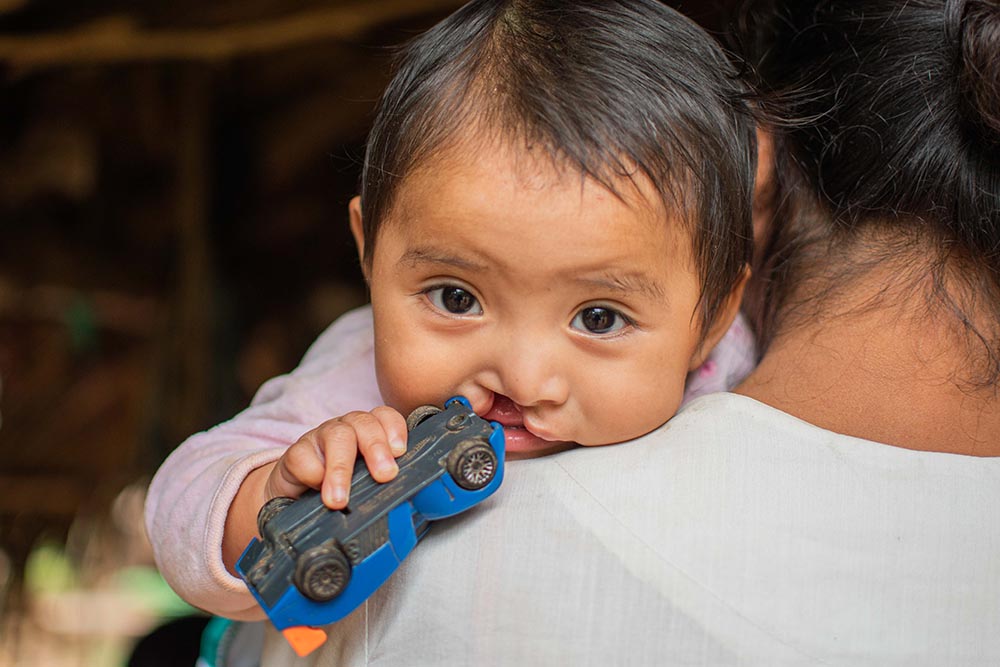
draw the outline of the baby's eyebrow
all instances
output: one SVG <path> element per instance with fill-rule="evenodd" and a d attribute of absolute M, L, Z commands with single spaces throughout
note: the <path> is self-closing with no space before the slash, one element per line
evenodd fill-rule
<path fill-rule="evenodd" d="M 657 282 L 640 273 L 629 272 L 620 274 L 612 273 L 593 275 L 580 275 L 572 277 L 574 281 L 586 286 L 626 294 L 632 294 L 639 293 L 653 300 L 661 300 L 665 298 L 665 292 L 662 286 Z"/>
<path fill-rule="evenodd" d="M 404 263 L 412 267 L 422 264 L 434 264 L 450 266 L 470 271 L 485 271 L 487 267 L 468 258 L 441 251 L 436 249 L 424 247 L 416 247 L 406 251 L 400 259 L 400 263 Z"/>
<path fill-rule="evenodd" d="M 568 277 L 571 281 L 590 289 L 603 290 L 626 295 L 639 293 L 653 300 L 661 300 L 665 298 L 665 291 L 662 285 L 639 272 L 624 272 L 620 273 L 608 271 L 582 274 L 574 273 Z M 400 263 L 413 267 L 423 264 L 443 265 L 457 268 L 472 272 L 484 272 L 488 270 L 488 266 L 463 256 L 459 256 L 436 248 L 418 246 L 407 250 L 400 259 Z"/>

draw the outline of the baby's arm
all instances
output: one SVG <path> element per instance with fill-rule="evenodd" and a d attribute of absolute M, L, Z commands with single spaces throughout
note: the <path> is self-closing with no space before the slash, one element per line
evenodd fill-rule
<path fill-rule="evenodd" d="M 177 448 L 159 469 L 150 486 L 146 507 L 146 525 L 158 566 L 167 582 L 189 603 L 216 614 L 239 619 L 256 619 L 264 616 L 243 582 L 228 571 L 222 557 L 225 523 L 234 500 L 246 481 L 258 482 L 267 470 L 267 476 L 288 448 L 333 415 L 346 414 L 354 410 L 371 410 L 382 403 L 374 376 L 370 309 L 364 308 L 345 315 L 320 336 L 295 372 L 269 381 L 259 390 L 250 407 L 233 419 L 203 433 L 197 433 Z M 245 510 L 255 519 L 257 508 Z"/>
<path fill-rule="evenodd" d="M 327 421 L 306 433 L 287 449 L 277 461 L 258 468 L 249 473 L 237 492 L 227 514 L 222 546 L 223 560 L 228 570 L 233 573 L 235 563 L 250 539 L 256 534 L 256 515 L 266 500 L 280 496 L 297 497 L 308 488 L 319 489 L 325 504 L 332 509 L 340 509 L 347 506 L 355 460 L 358 452 L 362 454 L 373 479 L 384 483 L 394 478 L 399 468 L 393 458 L 405 452 L 407 431 L 405 418 L 398 412 L 386 406 L 379 406 L 369 412 L 355 411 Z"/>

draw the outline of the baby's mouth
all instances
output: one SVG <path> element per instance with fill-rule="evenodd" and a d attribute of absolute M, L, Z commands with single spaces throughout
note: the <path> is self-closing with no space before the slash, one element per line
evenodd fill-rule
<path fill-rule="evenodd" d="M 525 424 L 524 414 L 521 407 L 506 396 L 494 394 L 494 401 L 489 410 L 481 416 L 485 419 L 499 423 L 505 428 L 506 442 L 506 450 L 508 458 L 529 458 L 557 452 L 572 446 L 572 443 L 553 438 L 548 438 L 534 431 L 529 414 L 529 424 Z"/>
<path fill-rule="evenodd" d="M 524 429 L 523 416 L 520 407 L 509 398 L 503 395 L 498 394 L 494 394 L 494 399 L 490 410 L 482 416 L 486 420 L 499 422 L 506 429 L 517 428 Z"/>
<path fill-rule="evenodd" d="M 555 442 L 552 438 L 536 433 L 530 425 L 526 425 L 522 408 L 508 397 L 500 394 L 494 394 L 493 404 L 487 413 L 481 416 L 486 420 L 498 422 L 509 432 L 523 431 L 542 441 Z"/>

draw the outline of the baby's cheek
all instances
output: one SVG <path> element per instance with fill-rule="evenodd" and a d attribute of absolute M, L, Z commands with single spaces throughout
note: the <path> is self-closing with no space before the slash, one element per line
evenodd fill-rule
<path fill-rule="evenodd" d="M 431 359 L 426 358 L 416 361 L 411 357 L 395 355 L 377 360 L 376 371 L 380 392 L 385 403 L 405 415 L 420 405 L 441 405 L 451 394 L 452 389 L 448 386 L 446 374 L 440 369 L 434 366 Z"/>
<path fill-rule="evenodd" d="M 651 375 L 633 374 L 626 382 L 604 384 L 600 392 L 591 398 L 590 405 L 584 408 L 583 413 L 591 417 L 591 433 L 584 435 L 587 444 L 610 444 L 634 439 L 656 429 L 676 413 L 683 395 L 683 381 L 673 381 L 667 374 Z"/>
<path fill-rule="evenodd" d="M 412 373 L 399 363 L 399 359 L 388 355 L 376 355 L 376 376 L 383 401 L 388 405 L 400 411 L 405 415 L 411 409 L 409 397 L 412 393 L 413 389 Z"/>

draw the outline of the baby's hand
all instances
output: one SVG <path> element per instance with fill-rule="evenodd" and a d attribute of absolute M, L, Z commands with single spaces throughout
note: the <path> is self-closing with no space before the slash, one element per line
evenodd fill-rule
<path fill-rule="evenodd" d="M 380 406 L 369 412 L 356 411 L 327 421 L 302 436 L 286 451 L 273 468 L 266 483 L 265 492 L 269 498 L 280 496 L 297 497 L 308 488 L 320 489 L 323 503 L 332 509 L 341 509 L 347 506 L 350 488 L 357 452 L 361 452 L 373 479 L 379 482 L 387 482 L 396 476 L 398 467 L 394 459 L 405 452 L 407 436 L 406 420 L 398 411 L 387 406 Z"/>

